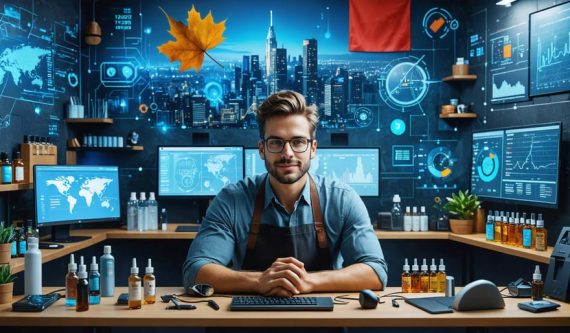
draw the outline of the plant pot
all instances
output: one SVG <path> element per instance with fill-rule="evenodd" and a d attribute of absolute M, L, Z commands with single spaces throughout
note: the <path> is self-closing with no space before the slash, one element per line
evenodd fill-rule
<path fill-rule="evenodd" d="M 11 303 L 13 298 L 13 287 L 14 283 L 12 282 L 10 283 L 4 284 L 0 284 L 0 304 L 4 304 Z"/>
<path fill-rule="evenodd" d="M 11 260 L 11 244 L 9 243 L 3 243 L 1 244 L 0 245 L 0 264 L 10 264 Z"/>
<path fill-rule="evenodd" d="M 473 231 L 473 226 L 474 222 L 475 221 L 471 220 L 450 219 L 449 221 L 450 227 L 452 232 L 458 234 L 471 234 Z"/>

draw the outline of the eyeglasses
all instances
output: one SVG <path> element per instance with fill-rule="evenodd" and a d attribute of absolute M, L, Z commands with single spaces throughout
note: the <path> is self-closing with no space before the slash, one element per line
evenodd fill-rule
<path fill-rule="evenodd" d="M 290 143 L 289 144 L 293 152 L 300 153 L 307 151 L 309 144 L 314 140 L 302 137 L 293 138 L 288 140 L 272 137 L 268 138 L 263 140 L 268 151 L 272 153 L 281 153 L 284 148 L 286 143 Z"/>

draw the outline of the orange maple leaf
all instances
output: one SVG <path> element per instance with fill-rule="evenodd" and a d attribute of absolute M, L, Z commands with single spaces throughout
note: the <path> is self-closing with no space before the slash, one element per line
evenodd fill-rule
<path fill-rule="evenodd" d="M 202 19 L 199 12 L 198 13 L 192 5 L 187 17 L 188 27 L 182 21 L 177 21 L 170 17 L 163 9 L 159 7 L 167 17 L 171 28 L 168 32 L 177 40 L 168 42 L 159 46 L 158 51 L 169 57 L 170 62 L 178 60 L 181 64 L 179 70 L 181 72 L 193 68 L 198 72 L 202 65 L 205 54 L 222 67 L 220 63 L 210 56 L 206 51 L 215 47 L 224 40 L 223 35 L 226 19 L 216 24 L 210 11 L 206 17 Z"/>

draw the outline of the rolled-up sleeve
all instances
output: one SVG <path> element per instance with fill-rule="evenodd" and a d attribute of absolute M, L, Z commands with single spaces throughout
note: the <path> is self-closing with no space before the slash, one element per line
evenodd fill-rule
<path fill-rule="evenodd" d="M 183 266 L 183 284 L 186 289 L 193 284 L 200 269 L 206 264 L 213 263 L 227 266 L 231 261 L 234 254 L 235 242 L 235 237 L 232 231 L 232 223 L 235 213 L 234 208 L 235 202 L 230 189 L 225 188 L 216 196 L 208 209 L 197 236 L 192 242 Z"/>
<path fill-rule="evenodd" d="M 341 253 L 344 260 L 343 265 L 344 267 L 357 263 L 363 263 L 369 265 L 376 273 L 382 284 L 384 289 L 387 285 L 387 265 L 378 239 L 374 231 L 366 208 L 361 198 L 351 189 L 344 195 L 341 203 L 343 208 L 342 211 L 344 223 L 341 239 Z"/>

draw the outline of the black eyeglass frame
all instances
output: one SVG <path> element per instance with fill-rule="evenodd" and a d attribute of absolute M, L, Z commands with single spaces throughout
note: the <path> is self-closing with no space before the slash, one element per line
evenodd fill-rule
<path fill-rule="evenodd" d="M 270 137 L 263 139 L 262 137 L 261 142 L 262 140 L 263 144 L 267 149 L 270 153 L 281 153 L 285 149 L 285 145 L 288 143 L 291 148 L 292 151 L 296 153 L 304 153 L 308 150 L 312 143 L 315 139 L 303 137 L 302 136 L 298 137 L 294 137 L 290 139 L 284 139 L 279 137 L 271 136 Z M 278 151 L 274 151 L 270 150 L 268 145 L 267 142 L 269 140 L 279 140 L 283 141 L 282 148 Z M 307 143 L 303 151 L 297 151 L 290 142 L 292 141 L 301 139 L 307 140 Z"/>

